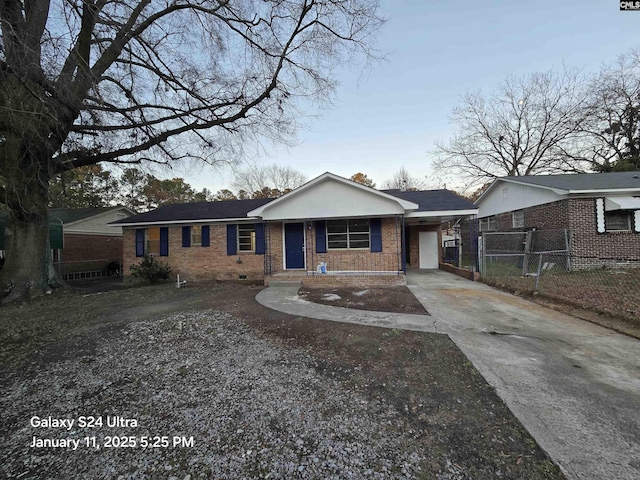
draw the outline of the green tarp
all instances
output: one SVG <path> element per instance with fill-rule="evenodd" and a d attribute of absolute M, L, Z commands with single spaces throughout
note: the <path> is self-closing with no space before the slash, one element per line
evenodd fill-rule
<path fill-rule="evenodd" d="M 50 249 L 63 249 L 63 226 L 59 220 L 55 219 L 51 219 L 49 222 L 49 231 Z M 5 232 L 6 216 L 0 216 L 0 250 L 5 250 Z"/>

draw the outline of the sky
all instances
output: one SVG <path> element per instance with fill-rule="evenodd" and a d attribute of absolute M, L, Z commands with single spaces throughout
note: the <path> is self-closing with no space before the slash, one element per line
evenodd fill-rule
<path fill-rule="evenodd" d="M 590 72 L 635 47 L 640 47 L 640 11 L 619 11 L 619 0 L 564 0 L 511 1 L 495 0 L 380 0 L 383 12 L 389 19 L 378 37 L 377 48 L 388 55 L 388 60 L 365 71 L 345 67 L 337 72 L 339 83 L 334 104 L 319 117 L 302 119 L 308 125 L 298 133 L 298 143 L 294 147 L 274 146 L 266 142 L 266 151 L 257 159 L 258 163 L 290 166 L 306 174 L 309 179 L 328 171 L 348 178 L 356 172 L 364 172 L 380 186 L 403 165 L 414 177 L 425 179 L 433 188 L 443 186 L 431 169 L 435 140 L 447 141 L 454 129 L 449 117 L 463 94 L 473 89 L 488 94 L 509 75 L 521 75 L 561 68 L 563 64 Z M 197 189 L 207 188 L 213 191 L 231 187 L 232 172 L 197 168 L 189 172 L 172 172 L 165 176 L 180 176 Z"/>

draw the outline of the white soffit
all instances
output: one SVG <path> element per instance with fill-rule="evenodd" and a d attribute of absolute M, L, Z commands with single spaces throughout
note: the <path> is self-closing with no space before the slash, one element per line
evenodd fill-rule
<path fill-rule="evenodd" d="M 605 211 L 622 210 L 640 210 L 640 197 L 635 197 L 630 196 L 626 197 L 605 197 Z"/>

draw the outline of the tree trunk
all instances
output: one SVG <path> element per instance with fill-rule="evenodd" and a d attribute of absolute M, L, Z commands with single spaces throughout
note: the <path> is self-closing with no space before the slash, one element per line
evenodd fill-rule
<path fill-rule="evenodd" d="M 32 297 L 44 294 L 48 290 L 50 254 L 48 247 L 48 235 L 47 186 L 36 180 L 29 183 L 20 196 L 22 200 L 19 205 L 9 205 L 8 217 L 5 229 L 5 263 L 0 273 L 0 296 L 3 303 L 27 297 Z"/>

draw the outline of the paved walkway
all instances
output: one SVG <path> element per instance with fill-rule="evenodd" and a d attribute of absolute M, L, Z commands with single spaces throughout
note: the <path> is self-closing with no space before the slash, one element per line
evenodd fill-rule
<path fill-rule="evenodd" d="M 314 304 L 297 297 L 297 287 L 271 287 L 260 292 L 256 298 L 258 302 L 272 309 L 299 316 L 375 326 L 448 334 L 536 439 L 571 479 L 640 479 L 640 342 L 636 340 L 480 284 L 440 271 L 413 271 L 408 273 L 408 286 L 432 316 L 424 316 L 362 311 Z"/>

